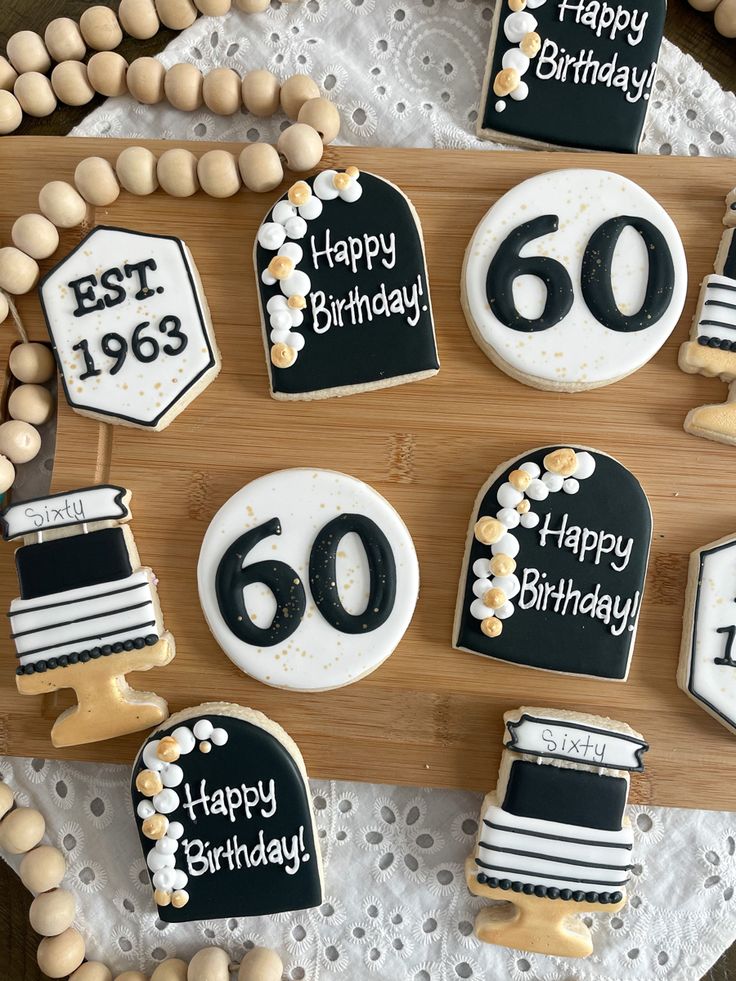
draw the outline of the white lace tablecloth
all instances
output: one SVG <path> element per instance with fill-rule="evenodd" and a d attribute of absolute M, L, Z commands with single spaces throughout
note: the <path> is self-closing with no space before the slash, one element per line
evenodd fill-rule
<path fill-rule="evenodd" d="M 313 792 L 326 870 L 326 901 L 320 909 L 281 916 L 170 926 L 157 919 L 127 792 L 128 771 L 121 767 L 0 759 L 0 776 L 13 786 L 21 802 L 36 804 L 47 816 L 48 837 L 69 855 L 68 883 L 79 893 L 79 923 L 91 953 L 118 969 L 152 970 L 156 962 L 175 953 L 185 957 L 207 943 L 225 945 L 236 959 L 253 943 L 273 945 L 281 951 L 290 981 L 322 981 L 341 974 L 353 981 L 374 977 L 387 981 L 453 981 L 478 977 L 493 981 L 695 981 L 736 938 L 736 815 L 649 807 L 629 807 L 636 838 L 634 876 L 628 905 L 619 915 L 588 918 L 595 933 L 595 953 L 586 961 L 563 960 L 481 945 L 473 938 L 472 923 L 481 902 L 468 895 L 461 866 L 473 845 L 481 799 L 479 794 L 314 781 Z M 490 148 L 473 134 L 493 7 L 485 0 L 302 0 L 291 6 L 274 5 L 266 14 L 250 17 L 234 12 L 220 20 L 202 19 L 176 39 L 160 57 L 166 66 L 185 59 L 205 69 L 227 64 L 240 71 L 267 66 L 283 78 L 295 72 L 308 72 L 343 112 L 342 141 L 352 144 Z M 688 56 L 665 41 L 644 143 L 647 153 L 736 156 L 736 97 L 726 93 Z M 120 97 L 91 113 L 75 134 L 182 139 L 274 140 L 286 120 L 263 121 L 242 113 L 218 119 L 204 111 L 187 116 L 163 106 L 145 107 Z M 489 790 L 497 775 L 488 773 Z"/>

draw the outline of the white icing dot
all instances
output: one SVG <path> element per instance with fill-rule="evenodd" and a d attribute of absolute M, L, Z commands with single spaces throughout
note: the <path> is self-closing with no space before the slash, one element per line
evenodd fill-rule
<path fill-rule="evenodd" d="M 305 339 L 303 335 L 297 332 L 289 332 L 285 342 L 296 351 L 301 351 L 305 345 Z"/>
<path fill-rule="evenodd" d="M 497 519 L 509 529 L 511 529 L 519 525 L 520 514 L 513 508 L 506 507 L 500 510 L 497 514 Z"/>
<path fill-rule="evenodd" d="M 283 225 L 276 222 L 267 222 L 260 226 L 257 237 L 259 245 L 265 249 L 272 251 L 278 250 L 284 242 L 286 237 L 286 231 Z"/>
<path fill-rule="evenodd" d="M 299 215 L 307 221 L 313 220 L 321 215 L 323 208 L 323 203 L 316 195 L 312 195 L 307 202 L 298 208 Z"/>
<path fill-rule="evenodd" d="M 291 332 L 287 329 L 274 329 L 270 331 L 270 339 L 272 343 L 285 343 Z"/>
<path fill-rule="evenodd" d="M 526 492 L 527 496 L 531 499 L 537 501 L 543 501 L 549 496 L 549 489 L 543 481 L 535 478 L 531 482 Z"/>
<path fill-rule="evenodd" d="M 508 601 L 495 611 L 495 614 L 498 619 L 504 620 L 511 617 L 514 612 L 514 603 Z"/>
<path fill-rule="evenodd" d="M 565 493 L 572 495 L 577 493 L 579 489 L 580 485 L 578 480 L 574 478 L 569 478 L 564 481 L 563 485 L 563 489 Z"/>
<path fill-rule="evenodd" d="M 142 754 L 142 759 L 148 769 L 157 772 L 161 771 L 165 765 L 164 761 L 160 760 L 157 755 L 157 749 L 161 740 L 153 740 L 144 747 Z"/>
<path fill-rule="evenodd" d="M 506 104 L 504 100 L 498 100 L 495 104 L 495 110 L 500 113 L 504 111 L 506 107 Z"/>
<path fill-rule="evenodd" d="M 183 782 L 184 776 L 184 770 L 177 764 L 173 763 L 166 766 L 161 775 L 162 782 L 164 787 L 171 788 L 177 787 Z"/>
<path fill-rule="evenodd" d="M 311 286 L 311 282 L 309 276 L 301 270 L 294 270 L 287 279 L 280 281 L 280 287 L 283 294 L 287 297 L 295 295 L 305 296 L 310 292 Z"/>
<path fill-rule="evenodd" d="M 194 748 L 196 741 L 192 732 L 187 726 L 181 726 L 173 731 L 172 736 L 176 741 L 179 746 L 181 753 L 185 755 L 191 752 Z"/>
<path fill-rule="evenodd" d="M 137 807 L 137 815 L 144 820 L 152 816 L 156 813 L 153 805 L 150 800 L 147 799 L 140 802 Z"/>
<path fill-rule="evenodd" d="M 267 268 L 262 271 L 261 275 L 261 279 L 264 284 L 268 286 L 272 286 L 276 283 L 276 279 Z"/>
<path fill-rule="evenodd" d="M 484 558 L 480 558 L 475 561 L 472 567 L 472 570 L 475 575 L 480 578 L 487 578 L 490 574 L 490 561 Z"/>
<path fill-rule="evenodd" d="M 531 9 L 535 9 L 543 5 L 547 0 L 527 0 L 527 5 L 526 3 L 527 8 Z"/>
<path fill-rule="evenodd" d="M 164 814 L 168 814 L 176 810 L 180 803 L 178 795 L 173 789 L 166 788 L 153 797 L 153 803 L 157 812 Z"/>
<path fill-rule="evenodd" d="M 307 229 L 307 223 L 301 216 L 294 216 L 287 221 L 284 226 L 286 233 L 290 239 L 301 239 L 306 235 Z"/>
<path fill-rule="evenodd" d="M 592 475 L 596 467 L 596 461 L 592 454 L 586 451 L 576 453 L 577 461 L 577 466 L 574 474 L 575 478 L 579 480 L 586 479 Z"/>
<path fill-rule="evenodd" d="M 227 743 L 229 736 L 227 731 L 222 728 L 214 728 L 210 737 L 211 742 L 216 746 L 222 746 Z"/>
<path fill-rule="evenodd" d="M 491 580 L 488 578 L 480 578 L 475 581 L 472 588 L 473 593 L 476 597 L 481 598 L 487 590 L 491 588 Z"/>
<path fill-rule="evenodd" d="M 540 520 L 539 515 L 533 512 L 529 512 L 521 517 L 521 526 L 528 529 L 533 529 L 538 525 Z"/>
<path fill-rule="evenodd" d="M 502 59 L 502 67 L 505 69 L 513 68 L 522 76 L 528 69 L 530 64 L 530 60 L 528 56 L 518 48 L 512 48 L 505 52 Z"/>
<path fill-rule="evenodd" d="M 170 821 L 168 827 L 166 834 L 169 837 L 177 840 L 183 836 L 184 832 L 184 827 L 180 822 Z"/>
<path fill-rule="evenodd" d="M 177 840 L 166 836 L 156 841 L 154 848 L 155 850 L 164 855 L 172 855 L 177 851 L 178 845 Z"/>
<path fill-rule="evenodd" d="M 303 248 L 295 242 L 286 242 L 279 251 L 279 256 L 285 256 L 293 261 L 296 266 L 303 258 Z"/>
<path fill-rule="evenodd" d="M 518 540 L 511 533 L 506 533 L 496 544 L 492 545 L 491 550 L 493 555 L 500 554 L 504 554 L 509 556 L 514 559 L 519 552 L 520 546 Z"/>
<path fill-rule="evenodd" d="M 493 588 L 501 588 L 509 599 L 514 597 L 520 591 L 520 583 L 518 577 L 513 575 L 495 577 L 492 581 Z"/>
<path fill-rule="evenodd" d="M 338 191 L 335 187 L 333 181 L 336 171 L 334 170 L 326 170 L 319 173 L 315 178 L 313 184 L 313 190 L 315 195 L 322 200 L 333 200 L 338 197 Z"/>
<path fill-rule="evenodd" d="M 288 310 L 288 306 L 286 298 L 279 294 L 276 294 L 267 300 L 266 309 L 269 314 L 270 314 L 283 310 Z"/>
<path fill-rule="evenodd" d="M 204 740 L 209 739 L 214 727 L 211 721 L 207 719 L 200 719 L 194 726 L 193 731 L 194 735 L 197 740 Z"/>
<path fill-rule="evenodd" d="M 511 98 L 516 101 L 523 101 L 528 97 L 529 91 L 527 83 L 521 80 L 516 88 L 510 92 Z"/>
<path fill-rule="evenodd" d="M 363 188 L 358 180 L 353 179 L 348 185 L 348 186 L 340 191 L 340 195 L 341 199 L 349 203 L 353 203 L 361 197 L 363 192 Z"/>
<path fill-rule="evenodd" d="M 273 329 L 280 330 L 289 330 L 292 325 L 291 315 L 287 309 L 278 310 L 271 314 L 269 319 L 270 325 Z"/>
<path fill-rule="evenodd" d="M 164 854 L 154 848 L 148 854 L 146 858 L 147 865 L 152 872 L 157 872 L 163 869 L 175 866 L 175 859 L 174 855 Z"/>
<path fill-rule="evenodd" d="M 549 491 L 554 493 L 558 492 L 562 489 L 564 478 L 558 474 L 550 472 L 545 472 L 541 478 L 542 482 L 546 485 Z"/>
<path fill-rule="evenodd" d="M 154 887 L 165 891 L 171 890 L 173 887 L 173 883 L 175 880 L 175 870 L 172 868 L 165 868 L 158 871 L 153 875 L 152 879 Z"/>
<path fill-rule="evenodd" d="M 183 889 L 188 884 L 188 878 L 186 873 L 181 869 L 173 869 L 174 874 L 172 880 L 172 889 L 177 890 Z"/>
<path fill-rule="evenodd" d="M 539 466 L 535 463 L 531 461 L 528 461 L 521 464 L 520 469 L 527 473 L 533 478 L 537 478 L 540 476 L 541 470 Z"/>
<path fill-rule="evenodd" d="M 495 611 L 487 606 L 479 599 L 475 599 L 471 604 L 470 609 L 470 613 L 475 619 L 482 620 L 488 617 L 491 617 L 495 615 Z"/>
<path fill-rule="evenodd" d="M 277 202 L 272 211 L 272 221 L 281 225 L 284 225 L 288 220 L 296 215 L 296 208 L 287 200 L 284 200 Z"/>
<path fill-rule="evenodd" d="M 509 483 L 507 482 L 501 485 L 497 493 L 497 499 L 501 508 L 515 508 L 518 503 L 523 499 L 523 493 L 517 490 Z"/>
<path fill-rule="evenodd" d="M 526 34 L 535 30 L 537 26 L 537 21 L 534 16 L 523 10 L 512 13 L 508 16 L 504 23 L 504 33 L 508 41 L 514 44 L 518 44 Z"/>

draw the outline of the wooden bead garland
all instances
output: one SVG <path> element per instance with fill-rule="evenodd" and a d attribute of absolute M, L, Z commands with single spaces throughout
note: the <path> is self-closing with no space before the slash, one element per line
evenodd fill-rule
<path fill-rule="evenodd" d="M 39 267 L 35 260 L 14 246 L 8 246 L 0 249 L 0 288 L 13 295 L 21 295 L 30 291 L 36 284 L 39 274 Z"/>
<path fill-rule="evenodd" d="M 187 981 L 230 981 L 230 957 L 224 949 L 217 947 L 208 947 L 200 950 L 194 955 L 189 964 Z"/>
<path fill-rule="evenodd" d="M 197 175 L 197 160 L 191 152 L 182 148 L 173 148 L 164 152 L 159 159 L 157 173 L 159 184 L 165 192 L 174 197 L 188 197 L 195 193 L 199 187 Z"/>
<path fill-rule="evenodd" d="M 69 981 L 113 981 L 113 976 L 108 967 L 100 962 L 86 962 L 71 975 Z"/>
<path fill-rule="evenodd" d="M 199 159 L 197 170 L 198 179 L 202 190 L 210 196 L 216 198 L 228 198 L 240 191 L 241 181 L 237 163 L 233 155 L 227 151 L 215 149 L 207 152 Z"/>
<path fill-rule="evenodd" d="M 300 110 L 306 101 L 320 97 L 319 88 L 309 76 L 302 74 L 295 74 L 286 80 L 281 87 L 280 94 L 281 106 L 289 119 L 296 121 Z"/>
<path fill-rule="evenodd" d="M 213 17 L 222 16 L 230 11 L 231 7 L 231 0 L 193 0 L 199 12 L 206 16 L 211 16 Z"/>
<path fill-rule="evenodd" d="M 54 402 L 50 391 L 41 385 L 31 384 L 23 384 L 14 389 L 8 400 L 8 413 L 12 419 L 22 421 L 35 426 L 43 425 L 48 421 L 53 412 Z"/>
<path fill-rule="evenodd" d="M 63 854 L 55 847 L 48 845 L 42 845 L 26 853 L 20 863 L 19 873 L 21 880 L 28 890 L 35 893 L 42 893 L 54 889 L 60 885 L 65 873 L 65 860 Z"/>
<path fill-rule="evenodd" d="M 55 372 L 55 361 L 50 349 L 46 345 L 36 342 L 27 342 L 15 346 L 11 351 L 9 357 L 9 368 L 14 377 L 24 383 L 40 384 L 50 380 Z"/>
<path fill-rule="evenodd" d="M 112 204 L 118 198 L 120 190 L 114 170 L 108 161 L 100 157 L 90 157 L 81 161 L 77 166 L 74 176 L 74 182 L 81 196 L 90 204 L 97 207 L 106 207 Z"/>
<path fill-rule="evenodd" d="M 129 192 L 139 196 L 144 196 L 152 193 L 158 188 L 157 161 L 153 153 L 147 148 L 131 146 L 122 151 L 116 162 L 116 171 L 117 177 L 122 187 Z"/>
<path fill-rule="evenodd" d="M 14 132 L 18 127 L 22 120 L 22 110 L 19 102 L 13 93 L 0 88 L 0 135 L 5 135 Z"/>
<path fill-rule="evenodd" d="M 237 9 L 247 13 L 258 13 L 267 9 L 270 4 L 270 0 L 234 0 Z"/>
<path fill-rule="evenodd" d="M 229 116 L 237 112 L 241 104 L 241 81 L 239 75 L 231 68 L 217 68 L 207 74 L 203 82 L 203 99 L 208 108 L 213 112 L 219 115 Z"/>
<path fill-rule="evenodd" d="M 39 193 L 39 207 L 44 216 L 48 218 L 57 228 L 69 228 L 78 226 L 86 219 L 87 207 L 86 203 L 79 193 L 67 182 L 53 181 L 46 184 Z"/>
<path fill-rule="evenodd" d="M 245 146 L 239 155 L 239 168 L 244 185 L 250 190 L 259 193 L 267 192 L 278 186 L 283 178 L 283 167 L 278 153 L 274 147 L 265 143 L 253 143 Z"/>
<path fill-rule="evenodd" d="M 89 81 L 87 66 L 80 61 L 69 60 L 56 65 L 51 76 L 51 83 L 58 100 L 69 106 L 81 106 L 87 104 L 95 96 L 95 90 Z"/>
<path fill-rule="evenodd" d="M 14 855 L 23 854 L 39 844 L 45 831 L 45 821 L 41 813 L 32 808 L 18 807 L 5 816 L 0 824 L 0 848 Z"/>
<path fill-rule="evenodd" d="M 173 30 L 181 31 L 191 26 L 197 18 L 197 10 L 192 0 L 156 0 L 156 8 L 160 21 L 167 27 Z"/>
<path fill-rule="evenodd" d="M 94 54 L 90 59 L 87 65 L 87 71 L 90 84 L 97 93 L 107 97 L 115 97 L 123 95 L 128 91 L 127 79 L 128 64 L 123 56 L 113 51 L 102 51 Z"/>
<path fill-rule="evenodd" d="M 4 90 L 12 92 L 16 79 L 17 81 L 18 74 L 5 56 L 0 56 L 0 90 Z"/>
<path fill-rule="evenodd" d="M 11 420 L 0 424 L 0 454 L 9 459 L 12 464 L 17 465 L 29 462 L 36 457 L 40 449 L 41 441 L 38 431 L 31 425 L 20 420 Z M 0 837 L 0 846 L 3 841 Z"/>
<path fill-rule="evenodd" d="M 158 965 L 151 976 L 151 981 L 187 981 L 187 974 L 188 966 L 186 962 L 176 958 L 170 958 Z"/>
<path fill-rule="evenodd" d="M 130 970 L 116 976 L 114 981 L 148 981 L 147 976 L 141 972 L 133 970 Z"/>
<path fill-rule="evenodd" d="M 87 8 L 80 17 L 79 26 L 84 40 L 89 48 L 100 51 L 114 50 L 121 43 L 123 35 L 118 19 L 114 11 L 107 7 L 99 5 Z"/>
<path fill-rule="evenodd" d="M 42 936 L 55 936 L 62 933 L 72 925 L 76 914 L 76 901 L 74 895 L 67 890 L 58 888 L 38 894 L 29 908 L 29 920 L 33 929 Z"/>
<path fill-rule="evenodd" d="M 247 72 L 242 81 L 241 91 L 243 104 L 249 112 L 258 117 L 267 117 L 272 115 L 278 110 L 280 103 L 280 83 L 273 73 L 264 69 Z"/>
<path fill-rule="evenodd" d="M 50 82 L 45 75 L 35 71 L 32 71 L 19 75 L 14 87 L 14 94 L 23 112 L 33 117 L 40 118 L 50 115 L 57 108 L 57 101 Z"/>
<path fill-rule="evenodd" d="M 315 129 L 320 136 L 324 144 L 329 144 L 336 138 L 339 132 L 341 123 L 339 112 L 333 103 L 321 96 L 308 100 L 302 105 L 298 113 L 298 122 L 306 124 Z"/>
<path fill-rule="evenodd" d="M 118 15 L 122 26 L 127 34 L 138 40 L 146 40 L 152 38 L 159 31 L 160 23 L 153 0 L 120 0 Z"/>
<path fill-rule="evenodd" d="M 736 38 L 736 0 L 688 0 L 690 6 L 701 12 L 714 12 L 714 26 L 721 35 L 728 38 Z"/>
<path fill-rule="evenodd" d="M 53 937 L 44 937 L 40 942 L 37 953 L 38 964 L 44 974 L 53 979 L 65 978 L 79 967 L 84 959 L 85 951 L 85 942 L 75 927 L 70 927 L 62 933 Z"/>
<path fill-rule="evenodd" d="M 20 74 L 31 72 L 47 73 L 51 66 L 51 60 L 43 39 L 36 32 L 25 30 L 16 33 L 9 38 L 6 47 L 6 54 L 14 69 Z"/>
<path fill-rule="evenodd" d="M 280 134 L 277 144 L 278 153 L 283 157 L 289 170 L 299 173 L 311 170 L 317 166 L 322 159 L 323 151 L 323 145 L 321 137 L 311 126 L 303 123 L 295 123 Z"/>
<path fill-rule="evenodd" d="M 171 67 L 166 73 L 164 81 L 164 93 L 168 101 L 173 107 L 182 111 L 192 112 L 200 108 L 203 102 L 203 75 L 195 65 L 187 63 L 180 63 Z"/>
<path fill-rule="evenodd" d="M 156 104 L 162 101 L 164 97 L 164 80 L 166 72 L 164 66 L 154 58 L 146 57 L 134 60 L 130 65 L 127 72 L 127 83 L 130 94 L 140 103 L 148 105 Z"/>
<path fill-rule="evenodd" d="M 247 952 L 241 963 L 238 975 L 238 981 L 281 981 L 283 974 L 283 963 L 276 951 L 268 948 L 254 947 Z"/>
<path fill-rule="evenodd" d="M 53 20 L 47 25 L 44 36 L 45 45 L 52 59 L 58 63 L 69 60 L 80 61 L 86 56 L 86 45 L 79 27 L 75 21 L 66 17 L 61 17 Z"/>
<path fill-rule="evenodd" d="M 33 259 L 40 260 L 47 258 L 55 252 L 59 243 L 59 237 L 57 229 L 48 219 L 41 215 L 30 213 L 17 218 L 12 228 L 11 237 L 14 245 Z"/>

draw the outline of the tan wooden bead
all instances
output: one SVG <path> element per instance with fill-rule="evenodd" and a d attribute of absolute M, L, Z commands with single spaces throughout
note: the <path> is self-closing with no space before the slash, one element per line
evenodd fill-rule
<path fill-rule="evenodd" d="M 723 0 L 719 4 L 715 11 L 714 18 L 715 27 L 720 34 L 725 37 L 730 38 L 736 37 L 736 0 Z"/>
<path fill-rule="evenodd" d="M 0 820 L 12 809 L 14 802 L 14 796 L 13 792 L 7 783 L 0 781 Z"/>
<path fill-rule="evenodd" d="M 203 99 L 208 108 L 214 113 L 226 116 L 234 114 L 241 107 L 241 81 L 239 75 L 231 68 L 217 68 L 210 72 L 204 77 L 203 86 Z"/>
<path fill-rule="evenodd" d="M 88 961 L 83 964 L 70 976 L 69 981 L 113 981 L 112 973 L 106 965 L 100 962 L 94 962 Z"/>
<path fill-rule="evenodd" d="M 288 169 L 295 172 L 302 172 L 311 170 L 317 166 L 321 160 L 324 149 L 320 136 L 312 127 L 302 123 L 294 123 L 280 134 L 277 145 L 278 152 L 284 160 Z"/>
<path fill-rule="evenodd" d="M 126 94 L 128 90 L 127 79 L 128 63 L 124 57 L 115 51 L 102 51 L 94 54 L 90 59 L 87 65 L 89 82 L 96 92 L 107 97 L 116 97 Z"/>
<path fill-rule="evenodd" d="M 130 94 L 140 103 L 148 105 L 156 104 L 162 101 L 164 97 L 164 80 L 166 72 L 164 66 L 158 61 L 151 57 L 142 57 L 130 62 L 127 74 L 127 83 Z"/>
<path fill-rule="evenodd" d="M 6 47 L 6 54 L 14 69 L 20 74 L 32 72 L 47 73 L 51 66 L 51 59 L 45 44 L 40 35 L 33 31 L 25 30 L 14 34 L 8 39 Z"/>
<path fill-rule="evenodd" d="M 0 249 L 0 288 L 13 295 L 21 295 L 30 291 L 35 285 L 38 279 L 39 269 L 36 261 L 12 245 Z"/>
<path fill-rule="evenodd" d="M 199 12 L 206 16 L 222 16 L 231 10 L 231 0 L 194 0 L 196 6 Z"/>
<path fill-rule="evenodd" d="M 85 220 L 87 212 L 86 203 L 76 189 L 66 182 L 58 181 L 51 181 L 42 188 L 39 194 L 39 206 L 42 213 L 58 228 L 69 228 L 77 226 Z"/>
<path fill-rule="evenodd" d="M 722 0 L 688 0 L 690 6 L 702 12 L 712 12 L 719 4 Z"/>
<path fill-rule="evenodd" d="M 80 61 L 86 56 L 86 46 L 78 24 L 69 17 L 59 17 L 49 22 L 45 30 L 44 39 L 46 47 L 52 59 L 58 63 L 69 60 Z"/>
<path fill-rule="evenodd" d="M 37 961 L 41 971 L 50 978 L 55 979 L 65 978 L 79 967 L 84 959 L 85 951 L 85 943 L 82 937 L 73 926 L 57 936 L 42 938 L 37 951 Z"/>
<path fill-rule="evenodd" d="M 58 848 L 50 845 L 41 845 L 24 855 L 19 868 L 20 878 L 26 888 L 35 894 L 46 892 L 59 886 L 66 872 L 66 864 L 65 857 Z"/>
<path fill-rule="evenodd" d="M 14 94 L 24 112 L 31 116 L 39 118 L 48 116 L 56 110 L 57 102 L 50 81 L 45 75 L 38 72 L 28 72 L 19 76 L 14 87 Z"/>
<path fill-rule="evenodd" d="M 112 166 L 108 161 L 100 157 L 90 157 L 80 161 L 75 170 L 74 179 L 78 191 L 87 202 L 96 207 L 105 207 L 111 205 L 119 196 L 120 188 Z"/>
<path fill-rule="evenodd" d="M 53 354 L 47 345 L 36 342 L 24 342 L 13 347 L 9 356 L 9 366 L 11 374 L 19 381 L 25 383 L 38 384 L 43 383 L 51 379 L 55 372 L 56 365 Z"/>
<path fill-rule="evenodd" d="M 173 30 L 183 30 L 191 26 L 197 18 L 197 10 L 192 0 L 155 0 L 157 13 L 161 22 L 167 27 Z"/>
<path fill-rule="evenodd" d="M 230 957 L 224 949 L 217 947 L 206 947 L 196 952 L 189 963 L 187 981 L 230 981 Z"/>
<path fill-rule="evenodd" d="M 236 7 L 240 10 L 247 13 L 257 13 L 266 10 L 270 4 L 270 0 L 234 0 Z"/>
<path fill-rule="evenodd" d="M 87 66 L 79 61 L 66 61 L 55 66 L 51 76 L 51 81 L 55 94 L 62 103 L 72 106 L 80 106 L 85 105 L 95 96 L 95 90 L 89 81 Z"/>
<path fill-rule="evenodd" d="M 7 298 L 4 293 L 0 292 L 0 325 L 4 322 L 8 316 L 9 312 L 9 306 Z M 0 793 L 0 819 L 3 813 L 1 805 L 2 799 Z"/>
<path fill-rule="evenodd" d="M 81 15 L 79 24 L 82 35 L 88 47 L 94 50 L 113 50 L 121 43 L 123 36 L 119 21 L 114 11 L 108 7 L 98 5 L 87 8 Z"/>
<path fill-rule="evenodd" d="M 54 889 L 53 891 L 41 893 L 34 900 L 29 910 L 29 920 L 33 929 L 42 936 L 56 936 L 68 929 L 73 923 L 76 912 L 76 900 L 74 894 L 65 889 Z"/>
<path fill-rule="evenodd" d="M 57 249 L 59 242 L 59 236 L 56 227 L 44 216 L 32 212 L 19 217 L 15 222 L 11 231 L 11 237 L 15 246 L 36 260 L 40 260 L 50 257 Z"/>
<path fill-rule="evenodd" d="M 18 74 L 5 56 L 0 55 L 0 90 L 3 90 L 12 92 L 16 79 L 17 81 Z"/>
<path fill-rule="evenodd" d="M 42 838 L 45 831 L 45 821 L 40 812 L 32 808 L 18 807 L 5 816 L 0 825 L 0 849 L 14 855 L 22 854 L 29 851 L 38 845 Z M 4 427 L 26 424 L 4 423 L 0 428 L 0 451 L 9 456 L 2 448 L 5 441 L 3 431 Z"/>
<path fill-rule="evenodd" d="M 0 135 L 6 135 L 16 130 L 22 121 L 22 109 L 14 93 L 0 89 Z"/>
<path fill-rule="evenodd" d="M 215 149 L 207 152 L 199 159 L 197 170 L 198 180 L 203 191 L 210 196 L 216 198 L 228 198 L 240 191 L 241 181 L 237 163 L 233 154 L 224 150 Z"/>
<path fill-rule="evenodd" d="M 197 160 L 191 152 L 182 148 L 173 148 L 164 152 L 159 159 L 157 169 L 157 174 L 160 185 L 165 192 L 172 196 L 182 198 L 191 196 L 198 190 L 199 186 L 197 175 Z"/>
<path fill-rule="evenodd" d="M 41 441 L 39 433 L 31 424 L 18 420 L 10 420 L 0 424 L 0 453 L 9 459 L 12 464 L 17 465 L 29 462 L 36 457 L 40 449 Z M 0 845 L 15 855 L 35 847 L 43 833 L 27 847 L 20 848 L 20 844 L 33 839 L 38 823 L 37 818 L 24 813 L 33 809 L 18 809 L 7 816 L 7 821 L 12 819 L 13 825 L 8 834 L 21 836 L 12 838 L 17 844 L 19 850 L 15 852 L 4 841 L 2 824 L 0 826 Z"/>
<path fill-rule="evenodd" d="M 275 950 L 262 947 L 254 947 L 248 951 L 241 962 L 238 974 L 238 981 L 281 981 L 283 973 L 283 962 Z"/>
<path fill-rule="evenodd" d="M 298 114 L 298 121 L 311 126 L 318 132 L 324 144 L 330 144 L 337 136 L 340 129 L 341 121 L 338 109 L 332 102 L 322 97 L 318 97 L 304 102 Z"/>
<path fill-rule="evenodd" d="M 148 976 L 136 970 L 129 970 L 115 976 L 115 981 L 148 981 Z"/>
<path fill-rule="evenodd" d="M 195 65 L 187 63 L 180 63 L 171 67 L 166 73 L 164 81 L 164 90 L 166 98 L 173 107 L 181 111 L 191 112 L 200 108 L 203 102 L 203 75 Z"/>
<path fill-rule="evenodd" d="M 11 418 L 25 422 L 35 426 L 44 425 L 52 415 L 54 404 L 51 392 L 43 386 L 34 384 L 22 384 L 13 390 L 8 401 L 8 411 Z"/>
<path fill-rule="evenodd" d="M 278 109 L 280 104 L 280 83 L 273 73 L 265 69 L 249 71 L 242 79 L 242 101 L 247 110 L 255 116 L 264 118 L 272 116 Z"/>
<path fill-rule="evenodd" d="M 281 86 L 280 94 L 281 106 L 289 119 L 296 120 L 303 105 L 309 100 L 320 97 L 320 92 L 318 86 L 309 76 L 302 74 L 295 74 L 287 79 Z"/>
<path fill-rule="evenodd" d="M 153 193 L 158 186 L 157 169 L 157 161 L 155 156 L 148 148 L 133 146 L 123 150 L 116 161 L 116 173 L 121 186 L 131 193 L 139 196 L 143 196 Z"/>
<path fill-rule="evenodd" d="M 15 469 L 12 463 L 4 456 L 0 455 L 0 493 L 5 493 L 12 485 L 15 479 Z"/>
<path fill-rule="evenodd" d="M 156 967 L 151 977 L 151 981 L 187 981 L 187 963 L 181 959 L 171 958 L 164 961 Z"/>
<path fill-rule="evenodd" d="M 155 36 L 159 29 L 160 23 L 156 10 L 154 0 L 120 0 L 118 15 L 125 32 L 132 37 L 139 40 L 145 40 Z"/>
<path fill-rule="evenodd" d="M 253 143 L 245 146 L 239 155 L 239 168 L 244 185 L 250 190 L 260 193 L 268 192 L 278 186 L 283 179 L 283 167 L 277 151 L 274 147 L 266 143 Z"/>

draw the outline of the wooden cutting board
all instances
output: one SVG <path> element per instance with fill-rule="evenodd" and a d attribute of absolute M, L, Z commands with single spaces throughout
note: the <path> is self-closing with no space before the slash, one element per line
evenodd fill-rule
<path fill-rule="evenodd" d="M 167 697 L 172 711 L 210 699 L 229 699 L 260 709 L 283 724 L 300 745 L 313 776 L 487 790 L 496 783 L 504 710 L 524 704 L 565 707 L 626 720 L 651 742 L 645 773 L 632 781 L 633 799 L 665 805 L 736 809 L 736 740 L 677 689 L 675 679 L 689 551 L 736 529 L 736 450 L 684 434 L 681 421 L 692 405 L 725 400 L 725 385 L 677 370 L 676 348 L 687 336 L 700 280 L 710 271 L 721 234 L 723 199 L 736 177 L 731 160 L 565 154 L 328 148 L 324 164 L 371 169 L 399 184 L 416 205 L 424 228 L 442 369 L 435 379 L 340 400 L 278 404 L 269 398 L 251 258 L 255 230 L 279 191 L 216 202 L 200 194 L 182 203 L 159 192 L 145 201 L 124 193 L 110 209 L 97 209 L 93 222 L 180 236 L 190 245 L 202 277 L 223 357 L 222 375 L 163 434 L 95 424 L 60 406 L 53 488 L 62 490 L 106 479 L 133 489 L 133 529 L 143 561 L 157 571 L 167 626 L 176 637 L 178 654 L 171 666 L 130 679 Z M 616 170 L 645 186 L 672 215 L 684 240 L 690 275 L 688 301 L 679 327 L 653 361 L 627 380 L 589 393 L 562 395 L 535 391 L 510 379 L 490 364 L 473 342 L 459 304 L 459 276 L 465 246 L 477 222 L 498 196 L 528 176 L 553 168 L 585 165 Z M 295 694 L 266 687 L 239 673 L 213 640 L 199 608 L 195 572 L 199 546 L 212 515 L 236 490 L 258 475 L 289 465 L 341 469 L 370 483 L 397 507 L 414 537 L 422 571 L 422 591 L 412 624 L 396 653 L 372 675 L 353 686 L 323 694 Z M 652 557 L 631 673 L 627 684 L 566 677 L 493 662 L 453 650 L 449 638 L 468 518 L 477 491 L 498 463 L 532 447 L 560 441 L 590 445 L 616 456 L 637 475 L 649 495 L 655 520 Z M 6 244 L 14 217 L 37 207 L 37 192 L 48 179 L 70 179 L 81 157 L 95 153 L 114 161 L 125 141 L 15 138 L 0 140 L 0 239 Z M 0 753 L 130 762 L 141 736 L 55 751 L 48 736 L 52 720 L 69 701 L 64 694 L 42 698 L 20 697 L 15 688 L 13 648 L 5 640 L 0 675 Z M 0 610 L 17 594 L 11 545 L 0 549 Z M 33 293 L 20 301 L 21 313 L 35 338 L 46 337 L 37 297 Z M 56 261 L 81 238 L 80 229 L 65 234 Z M 0 363 L 5 364 L 13 329 L 0 331 Z M 150 143 L 154 153 L 171 144 Z"/>

